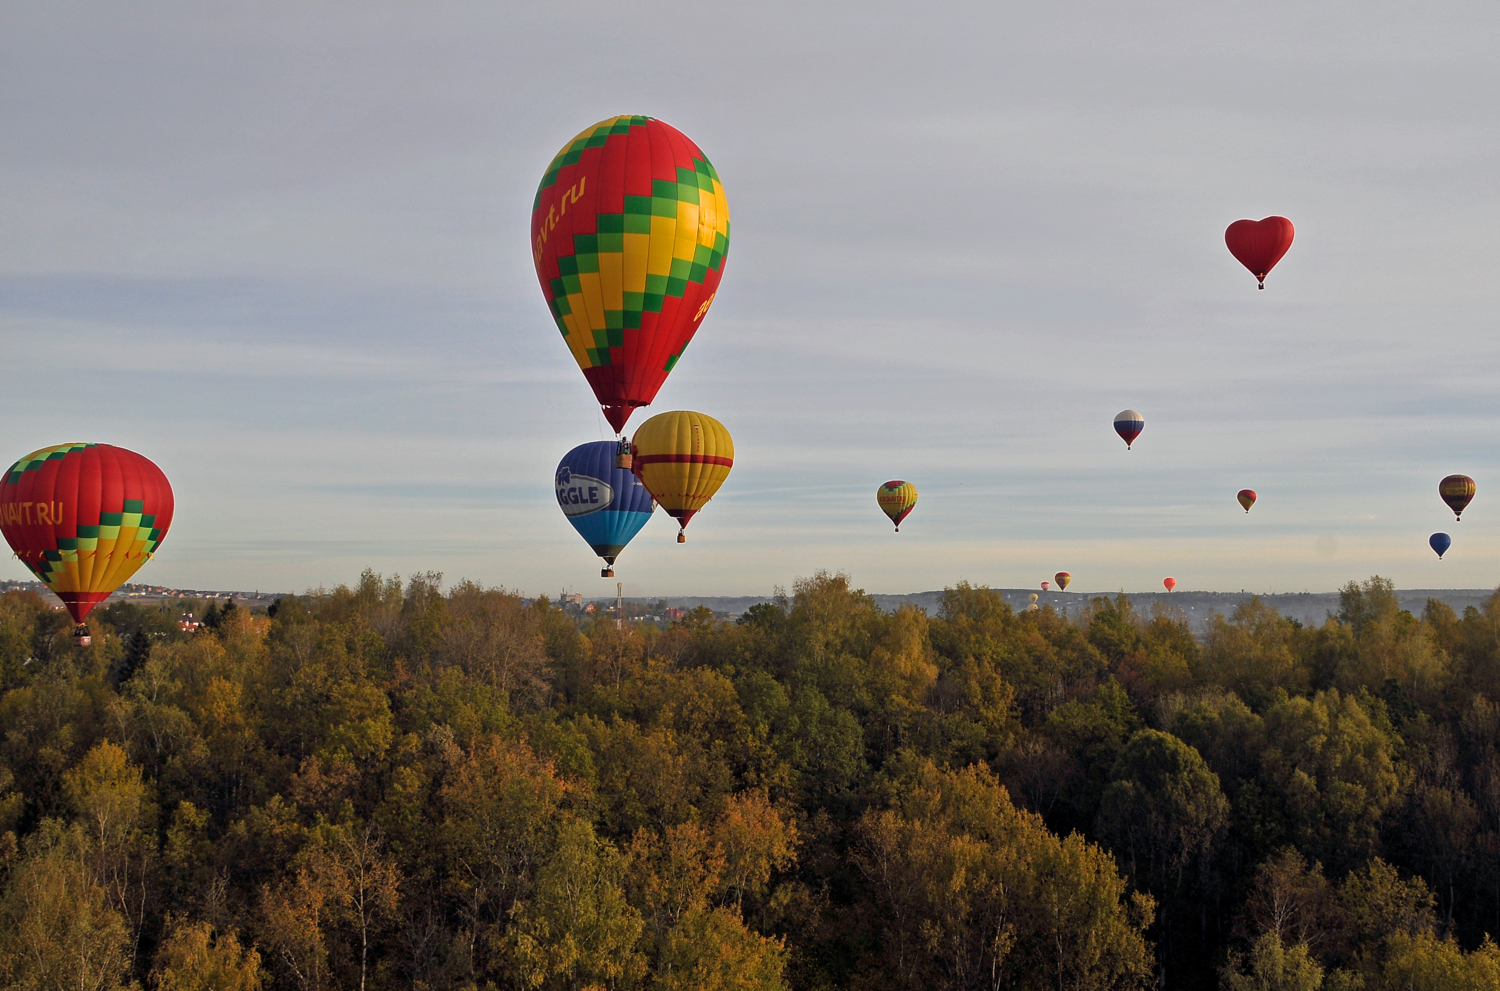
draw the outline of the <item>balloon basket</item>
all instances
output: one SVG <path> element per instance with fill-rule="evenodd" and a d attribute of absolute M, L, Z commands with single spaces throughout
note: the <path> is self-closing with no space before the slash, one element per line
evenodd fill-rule
<path fill-rule="evenodd" d="M 615 571 L 611 568 L 604 569 L 601 569 L 601 578 L 610 578 L 615 577 Z"/>
<path fill-rule="evenodd" d="M 677 537 L 677 542 L 680 544 L 686 542 L 685 533 L 680 531 Z"/>
<path fill-rule="evenodd" d="M 75 643 L 78 647 L 87 647 L 91 646 L 91 635 L 88 629 L 85 625 L 79 624 L 73 632 Z"/>

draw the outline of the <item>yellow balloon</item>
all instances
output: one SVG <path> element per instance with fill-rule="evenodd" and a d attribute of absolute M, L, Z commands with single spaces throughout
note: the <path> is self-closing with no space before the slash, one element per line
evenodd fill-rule
<path fill-rule="evenodd" d="M 728 476 L 733 464 L 733 440 L 727 429 L 712 417 L 694 411 L 671 411 L 654 416 L 640 426 L 631 441 L 632 469 L 659 505 L 680 523 L 678 542 L 685 542 L 684 528 L 693 516 L 707 504 Z"/>
<path fill-rule="evenodd" d="M 877 488 L 877 502 L 882 511 L 891 519 L 897 532 L 901 523 L 915 506 L 918 498 L 917 488 L 911 483 L 900 479 L 885 482 Z"/>

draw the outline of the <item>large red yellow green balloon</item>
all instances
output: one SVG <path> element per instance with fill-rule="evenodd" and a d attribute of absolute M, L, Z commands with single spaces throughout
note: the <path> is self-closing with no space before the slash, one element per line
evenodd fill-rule
<path fill-rule="evenodd" d="M 716 294 L 729 246 L 729 214 L 722 184 L 703 152 L 681 132 L 659 120 L 643 116 L 617 116 L 586 129 L 561 149 L 544 174 L 534 203 L 531 227 L 533 257 L 542 290 L 556 323 L 615 431 L 620 433 L 635 407 L 649 405 L 700 325 Z"/>
<path fill-rule="evenodd" d="M 882 511 L 891 519 L 898 533 L 900 524 L 909 514 L 916 505 L 918 497 L 917 489 L 912 483 L 901 480 L 890 480 L 877 487 L 877 502 Z"/>
<path fill-rule="evenodd" d="M 678 542 L 686 541 L 683 530 L 692 517 L 706 505 L 728 476 L 733 464 L 734 451 L 732 437 L 724 426 L 712 417 L 694 411 L 671 411 L 653 416 L 637 429 L 631 443 L 632 469 L 659 505 L 680 523 Z"/>
<path fill-rule="evenodd" d="M 70 443 L 38 450 L 14 463 L 0 482 L 0 529 L 20 560 L 59 598 L 80 625 L 89 611 L 134 574 L 149 559 L 164 538 L 172 520 L 174 501 L 169 481 L 153 461 L 127 450 L 104 444 Z"/>

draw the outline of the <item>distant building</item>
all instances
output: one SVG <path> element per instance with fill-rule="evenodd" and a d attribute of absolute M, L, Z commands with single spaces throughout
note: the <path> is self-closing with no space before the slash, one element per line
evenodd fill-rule
<path fill-rule="evenodd" d="M 178 625 L 181 630 L 187 632 L 193 632 L 197 630 L 201 627 L 200 621 L 191 613 L 185 613 L 179 618 Z"/>
<path fill-rule="evenodd" d="M 679 622 L 684 618 L 685 614 L 684 610 L 677 608 L 669 608 L 664 611 L 665 618 L 669 621 L 674 622 Z"/>
<path fill-rule="evenodd" d="M 595 603 L 589 602 L 582 610 L 587 614 L 592 614 L 596 611 L 596 607 Z"/>
<path fill-rule="evenodd" d="M 581 593 L 560 593 L 560 601 L 565 608 L 570 607 L 576 609 L 583 609 L 583 598 Z"/>

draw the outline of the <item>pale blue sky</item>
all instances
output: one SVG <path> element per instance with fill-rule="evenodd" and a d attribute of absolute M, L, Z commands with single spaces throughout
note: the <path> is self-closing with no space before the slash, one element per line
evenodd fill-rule
<path fill-rule="evenodd" d="M 819 568 L 842 569 L 870 591 L 907 592 L 968 580 L 1025 587 L 1065 568 L 1079 590 L 1155 588 L 1170 573 L 1187 589 L 1319 590 L 1379 571 L 1406 588 L 1500 583 L 1500 288 L 1500 9 L 1492 2 L 1447 3 L 653 4 L 193 4 L 16 3 L 0 12 L 0 328 L 8 396 L 0 432 L 13 457 L 62 440 L 110 441 L 152 457 L 172 478 L 179 506 L 172 534 L 139 579 L 200 587 L 299 588 L 353 580 L 364 566 L 404 573 L 430 569 L 534 592 L 614 590 L 555 505 L 550 479 L 562 453 L 609 431 L 543 305 L 526 246 L 535 183 L 555 150 L 585 126 L 617 112 L 658 115 L 693 137 L 723 175 L 734 225 L 729 261 L 717 304 L 651 409 L 697 408 L 722 420 L 737 438 L 736 469 L 680 547 L 671 520 L 654 519 L 619 560 L 627 594 L 758 594 Z M 1222 246 L 1227 223 L 1276 213 L 1293 218 L 1299 237 L 1262 292 Z M 891 476 L 914 481 L 922 500 L 898 536 L 875 508 L 874 487 Z M 1437 479 L 1454 470 L 1476 477 L 1480 493 L 1461 524 L 1437 500 Z M 1109 424 L 1127 406 L 1143 412 L 1147 430 L 1128 454 Z M 1442 563 L 1425 546 L 1434 529 L 1456 538 Z M 1247 485 L 1262 497 L 1248 518 L 1233 499 Z"/>

